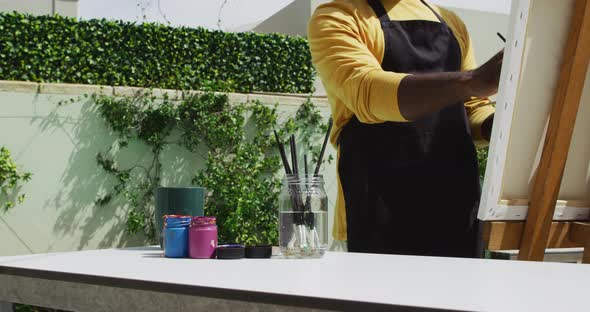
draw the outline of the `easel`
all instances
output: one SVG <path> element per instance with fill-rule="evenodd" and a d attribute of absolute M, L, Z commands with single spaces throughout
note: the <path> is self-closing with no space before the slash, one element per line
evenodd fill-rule
<path fill-rule="evenodd" d="M 526 222 L 489 222 L 485 223 L 484 238 L 489 250 L 519 249 L 518 260 L 543 261 L 546 248 L 584 247 L 583 263 L 590 263 L 590 222 L 561 222 L 553 221 L 553 217 L 572 137 L 590 58 L 590 0 L 576 0 L 558 84 L 555 93 L 542 154 L 530 196 L 530 200 Z"/>

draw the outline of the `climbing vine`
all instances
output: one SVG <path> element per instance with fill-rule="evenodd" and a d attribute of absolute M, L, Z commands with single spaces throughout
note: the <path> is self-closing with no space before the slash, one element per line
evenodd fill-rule
<path fill-rule="evenodd" d="M 18 188 L 20 184 L 28 181 L 32 178 L 32 173 L 23 171 L 19 169 L 11 157 L 10 151 L 4 147 L 0 147 L 0 194 L 1 204 L 5 210 L 12 208 L 18 203 L 22 203 L 25 199 L 26 195 L 23 193 L 18 194 Z M 11 200 L 11 196 L 16 197 L 16 200 Z"/>
<path fill-rule="evenodd" d="M 162 169 L 170 165 L 162 162 L 161 153 L 170 144 L 190 151 L 195 158 L 184 161 L 204 161 L 204 169 L 194 173 L 192 183 L 209 190 L 204 213 L 217 216 L 220 241 L 237 241 L 249 244 L 261 244 L 276 243 L 278 236 L 277 230 L 278 196 L 281 185 L 280 162 L 271 132 L 275 129 L 284 140 L 288 135 L 296 133 L 309 154 L 316 159 L 320 148 L 317 138 L 321 138 L 327 126 L 317 109 L 311 101 L 304 103 L 293 117 L 283 121 L 279 121 L 277 108 L 256 102 L 229 104 L 227 95 L 208 93 L 194 93 L 186 95 L 182 100 L 166 97 L 158 99 L 148 90 L 127 98 L 99 95 L 92 95 L 93 100 L 106 123 L 119 137 L 116 143 L 96 156 L 97 164 L 115 179 L 112 190 L 97 197 L 96 204 L 103 206 L 120 196 L 126 200 L 130 208 L 127 217 L 127 229 L 130 234 L 144 233 L 152 241 L 155 237 L 153 198 L 154 189 L 161 184 Z M 147 166 L 136 164 L 129 167 L 119 166 L 117 156 L 133 140 L 138 140 L 149 147 L 151 160 Z"/>

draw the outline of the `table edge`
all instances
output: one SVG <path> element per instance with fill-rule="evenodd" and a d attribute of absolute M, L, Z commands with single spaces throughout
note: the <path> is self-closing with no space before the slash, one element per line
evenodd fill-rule
<path fill-rule="evenodd" d="M 193 285 L 179 284 L 114 277 L 66 272 L 62 272 L 0 265 L 0 275 L 9 275 L 14 276 L 93 285 L 109 287 L 130 289 L 156 292 L 230 300 L 242 301 L 302 308 L 348 311 L 360 311 L 364 310 L 379 311 L 460 311 L 438 308 L 377 303 L 350 300 L 272 293 Z"/>

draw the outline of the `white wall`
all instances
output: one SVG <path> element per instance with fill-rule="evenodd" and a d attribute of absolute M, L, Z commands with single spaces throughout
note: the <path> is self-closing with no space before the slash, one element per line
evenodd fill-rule
<path fill-rule="evenodd" d="M 81 18 L 104 18 L 120 19 L 130 21 L 143 21 L 142 12 L 142 7 L 145 7 L 146 20 L 152 22 L 165 22 L 163 15 L 175 26 L 184 26 L 195 27 L 200 26 L 212 29 L 218 29 L 219 12 L 224 0 L 127 0 L 82 0 L 80 3 L 79 14 Z M 227 2 L 221 11 L 221 30 L 229 30 L 242 27 L 246 25 L 255 25 L 263 21 L 288 5 L 294 0 L 227 0 Z M 296 1 L 309 1 L 307 0 L 295 0 Z"/>
<path fill-rule="evenodd" d="M 50 14 L 59 14 L 65 16 L 76 17 L 78 9 L 78 0 L 0 0 L 0 11 L 17 11 L 26 13 L 43 15 Z"/>
<path fill-rule="evenodd" d="M 10 150 L 16 163 L 24 169 L 33 173 L 32 180 L 24 185 L 21 191 L 27 195 L 25 202 L 7 211 L 0 210 L 0 256 L 22 254 L 141 245 L 145 242 L 139 237 L 130 237 L 125 234 L 125 218 L 128 207 L 124 200 L 118 200 L 104 207 L 99 207 L 94 204 L 96 197 L 113 186 L 113 179 L 99 168 L 95 159 L 97 153 L 106 150 L 117 138 L 107 127 L 91 102 L 82 100 L 59 107 L 57 102 L 77 97 L 81 94 L 99 90 L 55 84 L 42 84 L 41 93 L 34 92 L 40 85 L 31 83 L 17 84 L 0 81 L 0 143 Z M 168 148 L 163 155 L 163 186 L 189 186 L 191 179 L 204 162 L 196 156 L 181 148 Z M 152 158 L 146 146 L 138 142 L 131 142 L 131 147 L 117 158 L 122 166 L 145 164 Z M 291 116 L 305 99 L 298 98 L 251 95 L 249 99 L 257 99 L 269 104 L 282 103 L 279 107 L 280 119 Z M 326 188 L 330 197 L 329 212 L 332 217 L 336 189 L 334 164 L 322 167 L 326 175 Z M 321 112 L 327 118 L 329 109 L 325 100 L 315 100 Z M 231 101 L 246 101 L 246 96 L 240 96 Z M 116 94 L 123 93 L 128 88 L 116 88 Z M 327 153 L 333 155 L 333 149 L 328 147 Z"/>
<path fill-rule="evenodd" d="M 16 11 L 29 13 L 34 14 L 51 14 L 53 11 L 53 0 L 0 0 L 0 11 Z"/>
<path fill-rule="evenodd" d="M 511 6 L 511 0 L 428 0 L 431 2 L 441 6 L 457 8 L 469 10 L 488 12 L 505 14 L 509 14 Z"/>
<path fill-rule="evenodd" d="M 74 17 L 78 17 L 78 10 L 79 0 L 53 0 L 54 2 L 54 10 L 53 14 L 57 14 L 65 16 Z"/>
<path fill-rule="evenodd" d="M 268 33 L 278 32 L 290 35 L 307 35 L 307 22 L 311 15 L 312 10 L 310 1 L 300 0 L 298 1 L 294 1 L 272 16 L 251 29 L 243 29 L 246 30 L 251 30 L 255 32 Z"/>
<path fill-rule="evenodd" d="M 503 13 L 487 12 L 451 7 L 447 7 L 456 13 L 464 22 L 469 32 L 474 47 L 476 59 L 478 64 L 482 64 L 502 49 L 505 45 L 495 33 L 499 32 L 507 37 L 508 26 L 509 22 L 509 13 Z"/>

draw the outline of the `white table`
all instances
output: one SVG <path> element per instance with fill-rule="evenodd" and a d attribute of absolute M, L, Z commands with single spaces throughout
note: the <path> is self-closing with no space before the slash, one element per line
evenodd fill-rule
<path fill-rule="evenodd" d="M 0 301 L 17 302 L 69 310 L 86 311 L 265 311 L 353 310 L 358 311 L 405 310 L 419 311 L 432 309 L 492 311 L 590 311 L 590 265 L 402 256 L 344 253 L 328 253 L 323 259 L 311 260 L 264 259 L 220 260 L 167 259 L 162 257 L 159 247 L 131 248 L 10 257 L 0 257 Z"/>

